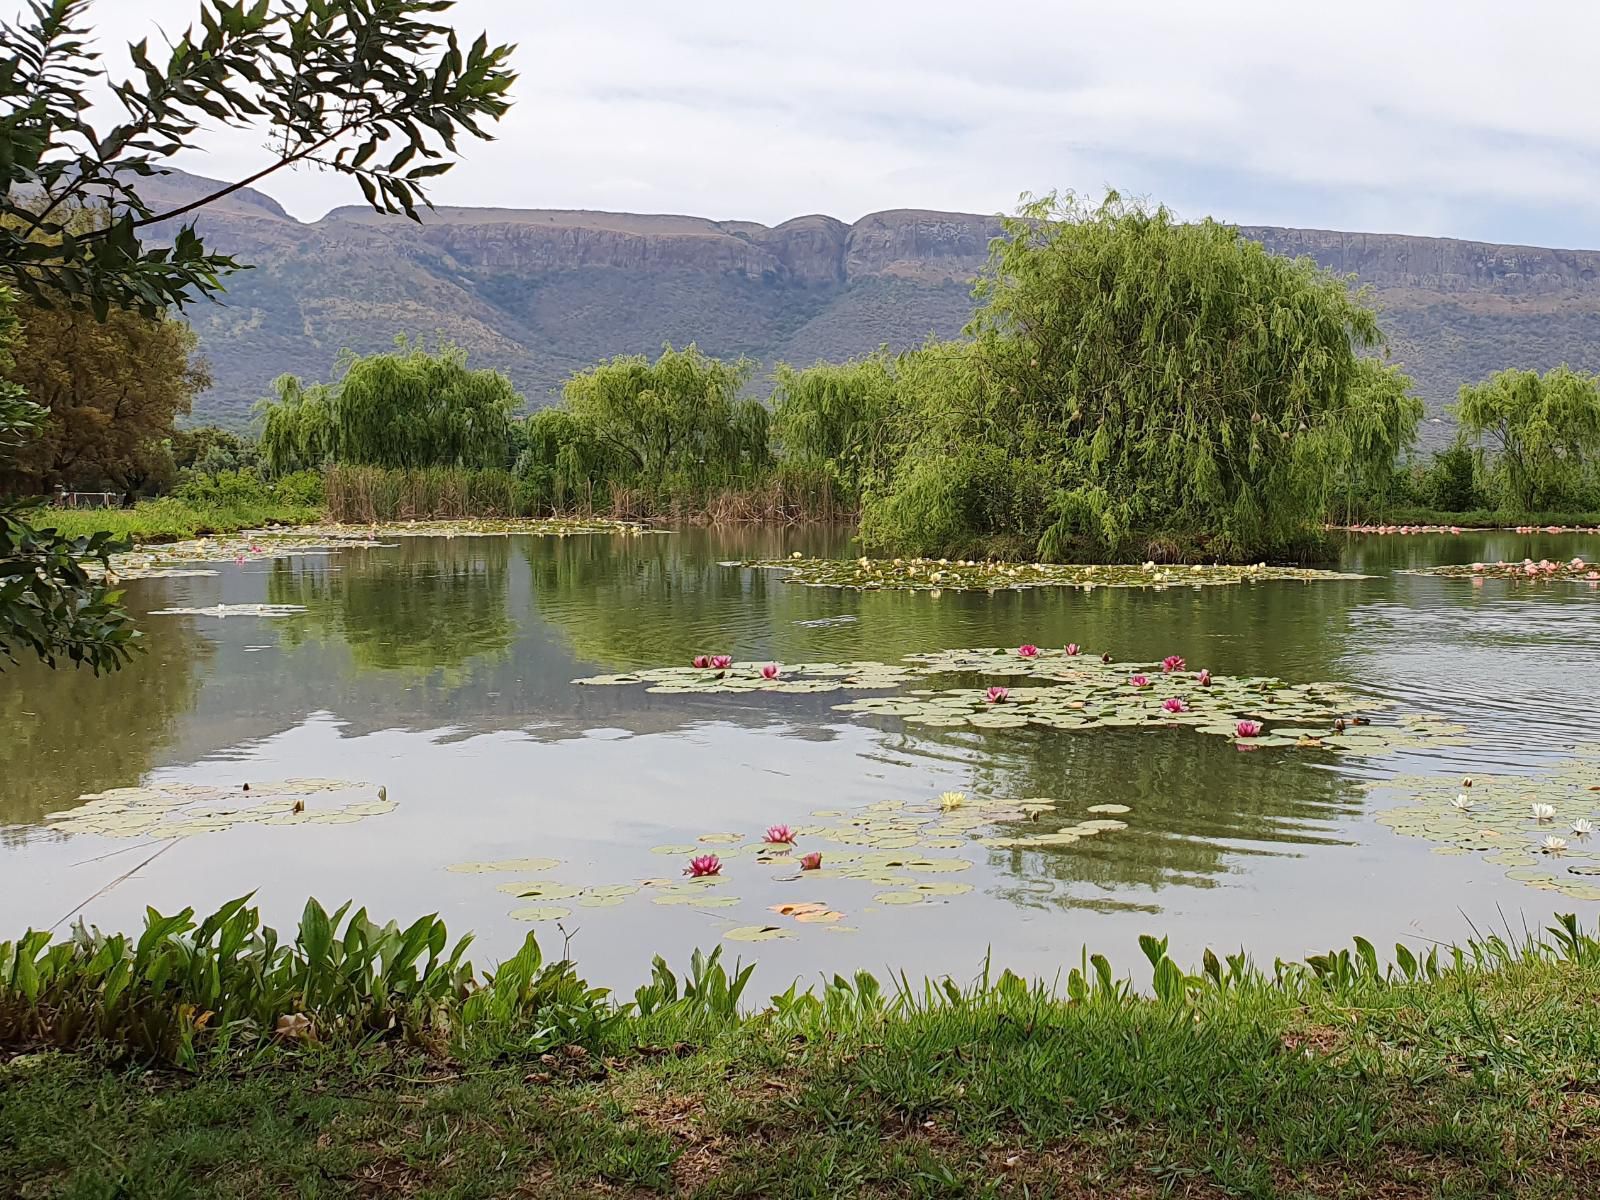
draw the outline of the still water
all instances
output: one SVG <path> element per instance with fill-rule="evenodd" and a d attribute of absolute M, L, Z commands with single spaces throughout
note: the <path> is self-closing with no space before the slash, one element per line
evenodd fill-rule
<path fill-rule="evenodd" d="M 1600 554 L 1600 537 L 1511 534 L 1350 538 L 1340 565 L 1370 580 L 1154 590 L 1040 590 L 994 594 L 860 593 L 800 587 L 725 560 L 850 551 L 845 539 L 812 529 L 613 536 L 423 538 L 218 568 L 217 576 L 136 581 L 127 592 L 135 611 L 254 602 L 304 606 L 289 618 L 144 616 L 146 654 L 112 679 L 22 665 L 0 676 L 0 931 L 58 925 L 72 912 L 103 928 L 136 926 L 145 908 L 206 910 L 251 890 L 273 923 L 291 924 L 308 894 L 402 919 L 437 910 L 456 932 L 476 931 L 479 964 L 509 954 L 531 927 L 599 983 L 632 986 L 657 952 L 679 965 L 734 927 L 778 921 L 769 904 L 815 900 L 843 913 L 845 929 L 785 923 L 786 938 L 727 950 L 759 958 L 761 986 L 861 967 L 967 977 L 984 959 L 1049 978 L 1089 947 L 1132 969 L 1139 932 L 1170 935 L 1178 961 L 1195 962 L 1202 947 L 1296 958 L 1363 935 L 1378 943 L 1466 937 L 1470 925 L 1543 925 L 1556 909 L 1596 919 L 1600 905 L 1535 891 L 1473 855 L 1445 856 L 1380 824 L 1368 782 L 1400 774 L 1528 771 L 1599 735 L 1594 719 L 1600 664 L 1600 593 L 1567 583 L 1521 588 L 1401 574 L 1410 565 Z M 1439 712 L 1467 727 L 1471 744 L 1362 758 L 1283 748 L 1241 753 L 1229 741 L 1184 730 L 928 729 L 833 709 L 853 695 L 652 695 L 640 687 L 573 687 L 574 677 L 687 662 L 695 652 L 725 652 L 742 661 L 893 661 L 915 651 L 1072 642 L 1141 663 L 1175 653 L 1214 672 L 1345 683 L 1407 711 Z M 651 852 L 723 831 L 755 839 L 774 821 L 804 827 L 821 811 L 851 815 L 884 802 L 923 805 L 951 788 L 979 798 L 1050 798 L 1073 821 L 1094 804 L 1125 804 L 1127 828 L 1070 845 L 1022 851 L 965 845 L 967 892 L 902 906 L 874 903 L 882 887 L 860 879 L 786 880 L 748 855 L 727 861 L 723 908 L 654 903 L 647 892 L 533 927 L 510 916 L 523 901 L 495 886 L 516 876 L 448 872 L 449 864 L 530 857 L 560 860 L 536 877 L 591 888 L 677 874 L 686 858 Z M 51 830 L 42 820 L 87 793 L 142 784 L 195 783 L 234 789 L 297 776 L 367 781 L 385 786 L 394 810 L 346 824 L 243 825 L 163 843 Z"/>

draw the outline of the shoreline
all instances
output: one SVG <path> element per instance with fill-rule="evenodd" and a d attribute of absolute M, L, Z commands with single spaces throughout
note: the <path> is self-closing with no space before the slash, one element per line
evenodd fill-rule
<path fill-rule="evenodd" d="M 1600 940 L 1564 917 L 1539 937 L 1484 939 L 1422 955 L 1399 945 L 1389 966 L 1368 943 L 1262 969 L 1240 956 L 1207 956 L 1193 973 L 1172 963 L 1161 940 L 1140 938 L 1152 972 L 1137 988 L 1087 952 L 1053 990 L 986 966 L 973 981 L 845 978 L 761 1001 L 744 993 L 745 976 L 714 953 L 680 979 L 661 962 L 627 1005 L 587 987 L 569 964 L 542 961 L 532 941 L 491 980 L 418 1001 L 422 964 L 331 994 L 322 1008 L 282 1014 L 274 1031 L 220 1022 L 229 1000 L 180 971 L 157 988 L 137 973 L 120 1001 L 127 1030 L 95 1006 L 95 988 L 56 983 L 56 994 L 77 996 L 91 1030 L 66 1050 L 13 1036 L 26 1004 L 0 969 L 0 1028 L 13 1027 L 0 1052 L 0 1133 L 15 1194 L 29 1198 L 73 1194 L 280 1196 L 316 1179 L 318 1195 L 773 1196 L 1153 1195 L 1590 1197 L 1600 1185 Z M 116 1054 L 136 1011 L 152 1029 L 162 1014 L 185 1014 L 197 1054 L 181 1069 Z M 354 945 L 335 913 L 332 925 L 302 924 L 295 978 L 316 987 L 316 958 Z"/>

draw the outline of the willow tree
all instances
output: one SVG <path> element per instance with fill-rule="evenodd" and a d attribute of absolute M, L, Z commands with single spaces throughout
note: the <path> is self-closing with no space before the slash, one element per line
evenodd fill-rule
<path fill-rule="evenodd" d="M 319 467 L 329 462 L 406 469 L 438 466 L 505 468 L 509 461 L 513 415 L 521 401 L 505 374 L 489 369 L 468 369 L 465 351 L 448 344 L 429 352 L 421 343 L 399 338 L 392 353 L 341 356 L 336 383 L 304 385 L 295 376 L 282 376 L 274 383 L 276 397 L 260 402 L 262 454 L 273 473 Z"/>
<path fill-rule="evenodd" d="M 273 381 L 274 397 L 259 400 L 254 408 L 261 425 L 259 442 L 261 458 L 270 473 L 280 475 L 300 470 L 315 470 L 337 460 L 339 443 L 335 406 L 338 387 L 317 383 L 306 385 L 293 374 L 282 374 Z"/>
<path fill-rule="evenodd" d="M 1600 376 L 1585 375 L 1561 366 L 1543 375 L 1527 370 L 1504 370 L 1475 385 L 1462 386 L 1456 411 L 1463 435 L 1488 452 L 1488 479 L 1501 505 L 1524 514 L 1567 506 L 1582 507 L 1595 502 L 1600 482 Z"/>
<path fill-rule="evenodd" d="M 738 398 L 751 368 L 744 360 L 730 363 L 706 356 L 692 344 L 681 351 L 668 345 L 653 362 L 643 355 L 613 357 L 574 375 L 565 383 L 564 402 L 574 418 L 606 453 L 611 482 L 660 494 L 669 489 L 696 490 L 754 479 L 771 465 L 768 410 L 758 402 Z"/>
<path fill-rule="evenodd" d="M 897 409 L 895 360 L 882 350 L 868 357 L 839 364 L 821 362 L 801 370 L 782 363 L 774 371 L 773 434 L 786 467 L 823 473 L 841 494 L 852 501 L 881 476 L 893 435 L 892 425 Z"/>
<path fill-rule="evenodd" d="M 894 505 L 896 520 L 869 522 L 869 527 L 896 530 L 922 548 L 915 507 L 895 500 L 895 493 L 920 483 L 929 509 L 965 508 L 974 515 L 964 533 L 969 543 L 1003 535 L 1008 547 L 1050 558 L 1155 554 L 1235 558 L 1282 551 L 1301 541 L 1350 474 L 1390 461 L 1415 433 L 1416 406 L 1391 388 L 1355 389 L 1364 372 L 1359 353 L 1382 344 L 1376 318 L 1345 281 L 1305 259 L 1280 258 L 1215 221 L 1181 224 L 1165 209 L 1129 202 L 1112 192 L 1097 206 L 1053 195 L 1024 206 L 992 246 L 990 263 L 975 292 L 980 306 L 969 329 L 982 385 L 945 399 L 959 409 L 927 421 L 934 445 L 913 443 L 881 505 Z M 989 491 L 1004 497 L 1004 504 L 978 504 Z"/>

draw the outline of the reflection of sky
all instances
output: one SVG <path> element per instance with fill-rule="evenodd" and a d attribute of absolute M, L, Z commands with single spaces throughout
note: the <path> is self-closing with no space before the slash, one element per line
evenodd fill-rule
<path fill-rule="evenodd" d="M 144 906 L 204 908 L 254 886 L 275 919 L 289 921 L 308 893 L 401 917 L 438 909 L 455 929 L 479 932 L 481 959 L 502 955 L 521 933 L 494 878 L 442 872 L 450 861 L 548 854 L 564 861 L 552 877 L 587 885 L 670 874 L 682 864 L 648 851 L 719 829 L 755 834 L 769 822 L 889 799 L 918 802 L 947 789 L 1059 800 L 1065 824 L 1096 802 L 1128 803 L 1130 830 L 1050 851 L 968 847 L 976 893 L 909 909 L 869 911 L 872 885 L 841 879 L 802 897 L 744 859 L 729 869 L 740 908 L 699 913 L 635 897 L 616 909 L 575 910 L 576 954 L 597 978 L 628 984 L 656 951 L 677 959 L 781 899 L 820 899 L 849 912 L 854 936 L 801 928 L 795 940 L 759 946 L 769 985 L 797 972 L 860 966 L 965 973 L 993 946 L 998 962 L 1050 975 L 1082 946 L 1126 952 L 1138 932 L 1172 933 L 1176 950 L 1233 949 L 1297 956 L 1363 934 L 1377 940 L 1463 934 L 1462 914 L 1547 913 L 1550 902 L 1474 859 L 1442 858 L 1371 823 L 1358 779 L 1409 770 L 1506 769 L 1555 753 L 1587 735 L 1581 705 L 1600 645 L 1597 599 L 1572 586 L 1520 591 L 1387 572 L 1429 561 L 1590 553 L 1594 538 L 1361 539 L 1346 563 L 1385 577 L 1367 582 L 928 596 L 799 588 L 718 561 L 802 547 L 804 533 L 693 534 L 624 541 L 460 539 L 225 569 L 217 576 L 136 584 L 136 605 L 303 602 L 305 615 L 280 621 L 149 618 L 152 655 L 113 680 L 23 671 L 0 681 L 0 713 L 25 732 L 0 758 L 9 850 L 0 849 L 0 921 L 47 925 L 150 853 L 96 837 L 59 838 L 29 825 L 83 791 L 137 783 L 143 774 L 221 784 L 299 775 L 383 781 L 401 805 L 395 813 L 348 826 L 238 829 L 182 842 L 87 910 L 105 925 L 136 921 Z M 1354 763 L 1280 751 L 1239 754 L 1226 742 L 1189 733 L 920 730 L 831 711 L 842 696 L 652 696 L 639 687 L 573 688 L 573 677 L 725 650 L 745 660 L 889 659 L 930 648 L 1071 640 L 1133 660 L 1176 652 L 1220 672 L 1338 680 L 1466 723 L 1477 744 Z M 107 751 L 83 761 L 84 731 L 95 730 Z M 799 623 L 842 613 L 858 620 L 820 628 Z"/>

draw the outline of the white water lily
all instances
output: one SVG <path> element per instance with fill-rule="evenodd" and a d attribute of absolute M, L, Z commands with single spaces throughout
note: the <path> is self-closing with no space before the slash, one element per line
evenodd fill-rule
<path fill-rule="evenodd" d="M 1594 832 L 1594 827 L 1592 823 L 1585 819 L 1579 819 L 1573 823 L 1571 828 L 1572 833 L 1580 837 L 1587 836 Z"/>
<path fill-rule="evenodd" d="M 1472 809 L 1475 805 L 1475 801 L 1471 800 L 1466 794 L 1460 794 L 1451 802 L 1453 807 L 1459 810 L 1466 811 Z"/>
<path fill-rule="evenodd" d="M 1547 836 L 1542 843 L 1542 849 L 1545 853 L 1554 854 L 1558 854 L 1566 849 L 1567 843 L 1565 839 L 1557 836 Z"/>
<path fill-rule="evenodd" d="M 1545 803 L 1533 803 L 1530 807 L 1532 816 L 1539 821 L 1548 821 L 1553 819 L 1555 811 L 1553 805 Z"/>
<path fill-rule="evenodd" d="M 967 798 L 964 793 L 957 791 L 948 791 L 941 794 L 939 798 L 940 807 L 947 810 L 960 807 L 966 803 Z"/>

